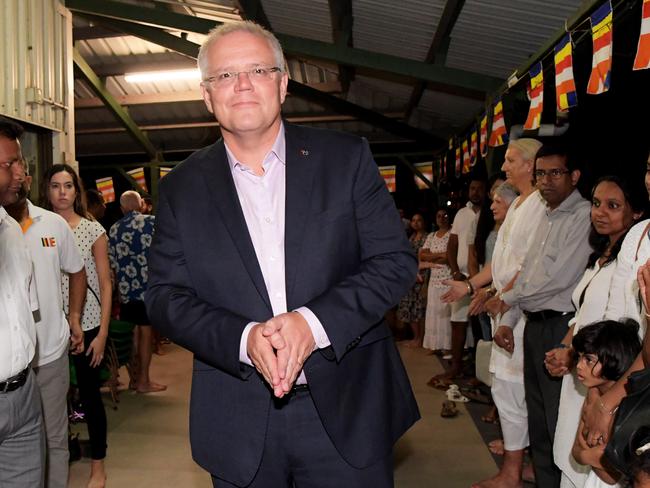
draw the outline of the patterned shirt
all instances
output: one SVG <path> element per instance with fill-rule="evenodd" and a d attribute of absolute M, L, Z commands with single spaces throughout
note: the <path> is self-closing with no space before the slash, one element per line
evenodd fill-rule
<path fill-rule="evenodd" d="M 154 229 L 155 218 L 150 215 L 144 215 L 136 211 L 128 213 L 111 227 L 109 233 L 109 256 L 112 268 L 116 276 L 118 290 L 121 303 L 128 303 L 134 301 L 143 301 L 148 281 L 148 250 L 151 245 Z"/>

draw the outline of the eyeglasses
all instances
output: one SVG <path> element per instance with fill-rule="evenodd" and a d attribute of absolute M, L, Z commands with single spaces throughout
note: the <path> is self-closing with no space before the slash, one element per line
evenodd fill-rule
<path fill-rule="evenodd" d="M 269 80 L 273 78 L 273 74 L 282 70 L 278 67 L 264 67 L 258 66 L 252 69 L 235 72 L 235 71 L 217 73 L 216 75 L 203 80 L 203 83 L 214 85 L 219 87 L 232 85 L 238 78 L 241 73 L 246 73 L 252 82 Z"/>
<path fill-rule="evenodd" d="M 562 175 L 567 174 L 572 172 L 570 170 L 564 169 L 555 168 L 547 171 L 543 170 L 535 170 L 534 173 L 536 179 L 542 179 L 548 175 L 551 179 L 559 179 Z"/>

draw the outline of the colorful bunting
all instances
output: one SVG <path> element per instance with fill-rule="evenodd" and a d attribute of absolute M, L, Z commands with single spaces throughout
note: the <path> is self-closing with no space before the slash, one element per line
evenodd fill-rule
<path fill-rule="evenodd" d="M 541 118 L 543 107 L 543 90 L 544 86 L 543 77 L 543 67 L 542 62 L 539 62 L 533 66 L 529 73 L 530 79 L 530 95 L 531 101 L 528 116 L 524 125 L 524 130 L 535 130 L 539 128 L 541 122 Z"/>
<path fill-rule="evenodd" d="M 417 163 L 413 165 L 423 174 L 423 176 L 431 182 L 434 180 L 433 175 L 433 162 L 429 162 Z M 426 190 L 430 188 L 425 182 L 416 175 L 414 175 L 415 182 L 418 189 Z"/>
<path fill-rule="evenodd" d="M 396 168 L 395 164 L 390 166 L 380 166 L 379 169 L 380 173 L 386 184 L 388 191 L 392 193 L 396 192 Z"/>
<path fill-rule="evenodd" d="M 650 69 L 650 0 L 644 0 L 642 7 L 641 34 L 639 38 L 637 51 L 633 67 L 633 70 Z"/>
<path fill-rule="evenodd" d="M 457 178 L 460 177 L 461 173 L 461 150 L 459 146 L 455 150 L 455 175 Z"/>
<path fill-rule="evenodd" d="M 503 145 L 507 143 L 508 137 L 503 114 L 503 106 L 502 102 L 499 98 L 495 103 L 492 121 L 492 128 L 489 140 L 489 147 L 495 147 Z"/>
<path fill-rule="evenodd" d="M 478 157 L 478 133 L 476 129 L 471 133 L 470 150 L 470 161 L 472 167 L 477 163 Z"/>
<path fill-rule="evenodd" d="M 487 158 L 488 149 L 487 118 L 487 112 L 481 120 L 480 125 L 480 153 L 483 158 Z"/>
<path fill-rule="evenodd" d="M 556 101 L 558 110 L 563 111 L 567 111 L 568 109 L 577 105 L 577 93 L 573 73 L 571 34 L 567 33 L 561 41 L 556 46 L 554 50 L 555 70 Z"/>
<path fill-rule="evenodd" d="M 109 203 L 115 201 L 115 194 L 112 177 L 104 177 L 96 180 L 96 185 L 98 190 L 102 195 L 105 203 Z"/>
<path fill-rule="evenodd" d="M 136 183 L 140 186 L 143 191 L 147 192 L 147 189 L 144 169 L 145 168 L 141 167 L 126 172 L 136 181 Z"/>
<path fill-rule="evenodd" d="M 470 169 L 471 165 L 470 155 L 467 138 L 466 140 L 465 138 L 462 143 L 462 147 L 463 163 L 462 172 L 464 173 L 468 173 Z"/>
<path fill-rule="evenodd" d="M 450 151 L 453 150 L 454 146 L 454 138 L 452 137 L 449 138 L 448 148 Z"/>
<path fill-rule="evenodd" d="M 612 41 L 613 33 L 611 0 L 609 0 L 597 9 L 591 17 L 593 46 L 592 69 L 587 88 L 587 94 L 601 94 L 609 90 L 611 79 L 612 51 Z"/>
<path fill-rule="evenodd" d="M 159 167 L 159 178 L 161 179 L 169 173 L 174 168 L 168 167 Z"/>

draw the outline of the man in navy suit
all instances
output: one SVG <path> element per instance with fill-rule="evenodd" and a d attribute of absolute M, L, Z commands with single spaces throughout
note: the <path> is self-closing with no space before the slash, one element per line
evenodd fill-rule
<path fill-rule="evenodd" d="M 280 45 L 273 35 L 250 21 L 222 25 L 211 32 L 200 51 L 201 87 L 206 106 L 219 122 L 223 139 L 191 155 L 161 183 L 156 232 L 149 256 L 150 285 L 145 299 L 152 324 L 168 337 L 195 353 L 189 428 L 194 459 L 212 474 L 215 487 L 393 487 L 392 445 L 420 416 L 403 366 L 383 316 L 413 284 L 418 265 L 404 234 L 398 213 L 373 160 L 366 141 L 350 135 L 284 124 L 279 113 L 287 91 L 288 78 Z"/>

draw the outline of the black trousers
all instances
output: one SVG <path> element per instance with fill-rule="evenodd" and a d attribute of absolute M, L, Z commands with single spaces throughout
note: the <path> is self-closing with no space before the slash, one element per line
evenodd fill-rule
<path fill-rule="evenodd" d="M 528 411 L 528 420 L 530 444 L 537 486 L 545 488 L 554 488 L 560 486 L 561 472 L 554 463 L 553 456 L 553 446 L 562 382 L 562 378 L 556 378 L 549 375 L 544 365 L 545 353 L 561 342 L 568 329 L 568 322 L 573 315 L 569 314 L 541 321 L 527 321 L 524 333 L 524 378 L 525 394 Z"/>
<path fill-rule="evenodd" d="M 358 469 L 351 466 L 341 457 L 326 432 L 319 417 L 309 391 L 292 392 L 288 398 L 275 401 L 270 411 L 264 450 L 260 467 L 252 482 L 247 488 L 368 488 L 393 488 L 393 467 L 392 452 L 387 453 L 386 457 L 365 469 Z M 237 486 L 213 476 L 213 488 L 229 488 Z"/>
<path fill-rule="evenodd" d="M 101 365 L 94 368 L 90 366 L 92 355 L 86 357 L 86 352 L 91 342 L 98 335 L 100 327 L 84 332 L 84 353 L 71 356 L 74 363 L 81 402 L 84 408 L 91 449 L 91 457 L 94 461 L 106 458 L 107 440 L 107 424 L 105 411 L 100 391 L 101 383 L 100 375 Z"/>

